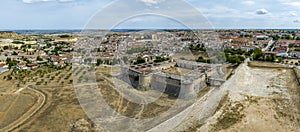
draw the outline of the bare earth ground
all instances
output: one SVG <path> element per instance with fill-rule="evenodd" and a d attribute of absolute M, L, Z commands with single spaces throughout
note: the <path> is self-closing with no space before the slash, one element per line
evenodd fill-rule
<path fill-rule="evenodd" d="M 103 67 L 99 67 L 97 71 L 96 78 L 97 83 L 87 82 L 81 83 L 77 86 L 83 87 L 77 91 L 81 94 L 82 105 L 87 107 L 85 108 L 91 113 L 96 112 L 92 114 L 93 118 L 101 117 L 99 122 L 105 124 L 112 127 L 113 125 L 118 124 L 118 127 L 110 128 L 116 131 L 137 131 L 146 130 L 153 127 L 158 124 L 170 118 L 186 108 L 187 107 L 192 104 L 193 100 L 184 100 L 176 99 L 167 95 L 154 90 L 146 91 L 140 91 L 136 90 L 126 83 L 109 75 L 111 69 Z M 125 117 L 138 120 L 147 120 L 145 124 L 139 124 L 139 126 L 131 125 L 135 123 L 125 124 L 129 122 L 124 122 L 123 117 L 117 118 L 113 118 L 109 116 L 105 118 L 105 115 L 110 115 L 110 111 L 114 111 Z M 99 95 L 105 100 L 99 108 L 95 106 L 96 102 L 86 101 L 89 100 L 94 100 L 90 97 L 95 97 Z M 200 97 L 205 95 L 211 88 L 207 88 L 202 91 L 199 94 Z M 107 110 L 106 103 L 111 109 L 107 114 L 101 115 L 101 113 L 105 113 Z M 99 88 L 93 89 L 88 86 L 95 85 Z M 157 99 L 153 95 L 162 95 Z M 151 120 L 151 118 L 157 118 L 157 120 Z M 91 93 L 91 90 L 96 91 Z M 176 107 L 176 110 L 171 108 Z M 140 130 L 136 130 L 137 127 Z M 119 88 L 114 88 L 117 86 Z M 94 92 L 99 92 L 97 94 Z"/>
<path fill-rule="evenodd" d="M 89 120 L 86 114 L 79 103 L 72 84 L 70 81 L 75 78 L 67 78 L 72 73 L 78 75 L 78 83 L 90 83 L 88 79 L 89 76 L 86 71 L 79 68 L 74 68 L 71 71 L 69 67 L 67 69 L 48 72 L 48 68 L 41 68 L 42 72 L 35 70 L 30 73 L 27 78 L 24 79 L 26 83 L 21 83 L 18 88 L 16 84 L 19 82 L 15 79 L 7 81 L 1 80 L 5 87 L 1 88 L 2 92 L 1 93 L 0 102 L 3 107 L 0 108 L 0 125 L 7 127 L 5 130 L 13 129 L 15 131 L 46 131 L 51 132 L 64 131 L 68 131 L 72 130 L 77 131 L 82 131 L 81 128 L 85 130 L 91 131 L 94 123 L 88 122 L 88 125 L 79 126 L 80 129 L 73 129 L 74 122 L 78 121 L 78 119 L 82 119 Z M 118 92 L 112 89 L 112 85 L 109 73 L 112 71 L 107 67 L 99 67 L 100 71 L 103 71 L 98 79 L 98 85 L 101 89 L 99 93 L 103 94 L 106 100 L 111 106 L 114 109 L 118 112 L 132 118 L 137 118 L 141 119 L 156 116 L 163 113 L 171 107 L 175 101 L 182 101 L 171 98 L 166 95 L 164 95 L 157 101 L 147 105 L 136 104 L 128 102 L 128 100 L 122 98 Z M 170 118 L 178 112 L 184 109 L 188 103 L 181 103 L 185 105 L 174 111 L 174 114 L 164 115 L 161 119 L 154 122 L 154 124 L 159 124 L 163 120 Z M 124 85 L 124 89 L 125 89 L 134 93 L 139 93 L 133 98 L 138 98 L 145 99 L 141 96 L 145 93 L 132 89 L 128 89 L 128 86 L 120 82 L 120 85 Z M 210 89 L 208 88 L 198 94 L 202 97 Z M 7 76 L 8 74 L 2 74 L 0 77 Z M 157 93 L 156 91 L 152 91 L 151 94 Z M 85 121 L 80 120 L 79 124 Z M 86 130 L 84 126 L 89 126 Z M 118 70 L 113 72 L 118 73 Z"/>
<path fill-rule="evenodd" d="M 18 88 L 16 84 L 20 82 L 14 79 L 9 81 L 0 79 L 1 85 L 0 88 L 0 131 L 4 130 L 5 131 L 11 129 L 15 131 L 45 131 L 49 132 L 66 131 L 70 131 L 72 122 L 79 119 L 88 119 L 81 107 L 78 101 L 73 87 L 71 82 L 72 78 L 70 76 L 72 73 L 72 67 L 67 67 L 66 69 L 60 70 L 50 70 L 46 68 L 39 68 L 43 71 L 38 73 L 38 70 L 34 70 L 23 80 L 27 83 L 20 83 Z M 10 74 L 10 71 L 1 75 L 0 74 L 0 78 L 2 78 Z M 83 73 L 78 68 L 75 72 Z M 37 82 L 41 82 L 38 86 Z"/>
<path fill-rule="evenodd" d="M 8 72 L 6 72 L 0 75 L 0 85 L 1 83 L 0 88 L 0 94 L 4 94 L 16 91 L 16 88 L 12 88 L 12 87 L 15 83 L 17 81 L 10 80 L 12 81 L 7 81 L 4 79 L 2 79 L 10 73 Z"/>
<path fill-rule="evenodd" d="M 195 114 L 196 110 L 190 114 L 201 119 L 196 119 L 191 116 L 188 118 L 180 125 L 176 127 L 175 131 L 226 131 L 230 132 L 235 131 L 280 131 L 300 131 L 300 105 L 299 100 L 300 88 L 296 82 L 293 70 L 284 68 L 280 69 L 256 68 L 250 68 L 245 63 L 240 66 L 230 80 L 229 80 L 218 90 L 214 91 L 214 94 L 219 94 L 222 92 L 222 98 L 219 98 L 221 103 L 216 106 L 218 107 L 212 107 L 217 109 L 206 121 L 201 120 L 204 114 L 211 115 L 207 113 L 203 113 L 206 109 L 210 109 L 216 99 L 211 96 L 206 99 L 207 105 L 197 105 L 194 109 L 205 109 L 199 111 L 200 115 Z"/>
<path fill-rule="evenodd" d="M 66 131 L 70 131 L 72 122 L 78 119 L 88 119 L 85 113 L 82 109 L 77 99 L 72 83 L 69 81 L 73 79 L 72 77 L 68 78 L 67 76 L 72 74 L 72 72 L 77 73 L 83 74 L 81 69 L 76 69 L 75 68 L 73 72 L 71 67 L 68 67 L 67 69 L 56 71 L 47 75 L 42 78 L 38 76 L 33 78 L 33 80 L 37 79 L 38 81 L 43 80 L 47 81 L 47 84 L 42 83 L 42 85 L 36 85 L 34 81 L 26 85 L 32 85 L 36 89 L 40 90 L 47 96 L 47 100 L 45 104 L 42 109 L 19 129 L 16 131 L 45 131 L 49 132 Z M 51 77 L 55 77 L 54 79 L 50 79 Z"/>
<path fill-rule="evenodd" d="M 200 99 L 193 106 L 188 108 L 190 112 L 184 113 L 185 111 L 179 109 L 184 116 L 179 116 L 169 120 L 177 111 L 161 120 L 169 119 L 163 123 L 157 122 L 158 125 L 148 130 L 167 131 L 249 131 L 300 131 L 300 88 L 297 83 L 292 69 L 282 68 L 277 69 L 248 67 L 246 62 L 240 66 L 230 80 L 227 81 L 221 88 L 212 90 L 206 89 L 199 95 Z M 34 89 L 41 91 L 46 97 L 46 104 L 18 128 L 14 131 L 71 131 L 70 125 L 74 120 L 87 118 L 78 101 L 73 86 L 69 81 L 73 78 L 63 79 L 73 71 L 69 70 L 60 70 L 62 71 L 52 72 L 47 74 L 42 77 L 37 75 L 32 78 L 27 80 L 28 84 L 23 85 L 25 86 L 32 85 Z M 129 117 L 142 119 L 159 115 L 170 108 L 173 104 L 174 100 L 166 96 L 162 96 L 158 101 L 148 105 L 144 105 L 131 103 L 124 99 L 115 91 L 111 89 L 112 84 L 105 76 L 109 77 L 109 73 L 101 72 L 104 76 L 97 78 L 101 83 L 97 85 L 102 88 L 100 92 L 106 100 L 116 111 Z M 0 102 L 2 107 L 0 107 L 0 125 L 4 126 L 17 119 L 20 118 L 31 110 L 30 108 L 36 108 L 35 103 L 40 97 L 36 92 L 25 89 L 19 92 L 17 91 L 24 86 L 16 88 L 14 80 L 6 81 L 0 79 L 2 85 L 0 86 L 1 90 Z M 85 74 L 84 70 L 74 69 L 73 73 L 78 73 L 80 76 Z M 41 81 L 43 85 L 36 85 L 35 81 Z M 109 69 L 101 67 L 101 71 L 108 71 Z M 82 82 L 88 81 L 83 76 Z M 181 121 L 180 125 L 173 121 Z M 171 129 L 173 124 L 176 129 Z M 55 76 L 53 80 L 48 78 Z M 300 73 L 299 69 L 296 73 Z M 140 96 L 135 97 L 140 99 Z"/>
<path fill-rule="evenodd" d="M 0 96 L 1 103 L 0 114 L 1 112 L 0 119 L 0 128 L 3 128 L 16 120 L 21 116 L 26 113 L 29 109 L 35 105 L 37 97 L 33 97 L 33 95 L 23 94 L 16 94 L 12 95 L 8 95 Z"/>

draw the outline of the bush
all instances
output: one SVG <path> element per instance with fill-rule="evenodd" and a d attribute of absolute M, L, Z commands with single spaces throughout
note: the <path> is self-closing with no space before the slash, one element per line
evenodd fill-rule
<path fill-rule="evenodd" d="M 156 60 L 153 61 L 157 63 L 167 61 L 170 59 L 168 58 L 160 57 L 156 57 Z"/>
<path fill-rule="evenodd" d="M 231 56 L 227 58 L 227 62 L 235 64 L 233 63 L 241 63 L 241 61 L 239 57 L 235 55 L 233 56 Z"/>
<path fill-rule="evenodd" d="M 136 63 L 134 64 L 141 64 L 146 62 L 146 60 L 144 58 L 140 57 L 138 57 Z"/>
<path fill-rule="evenodd" d="M 211 63 L 211 60 L 210 59 L 206 59 L 201 56 L 197 59 L 199 60 L 195 60 L 198 62 L 207 63 Z"/>
<path fill-rule="evenodd" d="M 263 56 L 263 54 L 261 50 L 257 48 L 254 50 L 253 59 L 256 60 L 261 60 Z"/>
<path fill-rule="evenodd" d="M 37 82 L 36 85 L 41 85 L 41 82 Z"/>
<path fill-rule="evenodd" d="M 300 48 L 295 48 L 294 52 L 295 51 L 300 51 Z"/>
<path fill-rule="evenodd" d="M 7 80 L 12 80 L 12 76 L 10 75 L 8 75 L 7 78 Z"/>
<path fill-rule="evenodd" d="M 24 42 L 18 41 L 14 41 L 11 43 L 18 44 L 24 44 Z"/>

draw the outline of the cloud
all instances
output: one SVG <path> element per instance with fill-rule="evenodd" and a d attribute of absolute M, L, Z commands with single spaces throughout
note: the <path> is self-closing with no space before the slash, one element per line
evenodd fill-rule
<path fill-rule="evenodd" d="M 257 11 L 256 9 L 256 14 L 259 15 L 264 15 L 269 13 L 269 11 L 265 9 L 258 9 Z"/>
<path fill-rule="evenodd" d="M 300 2 L 287 2 L 283 3 L 283 4 L 296 7 L 300 7 Z"/>
<path fill-rule="evenodd" d="M 242 4 L 250 6 L 255 4 L 255 1 L 248 0 L 246 1 L 242 1 Z"/>
<path fill-rule="evenodd" d="M 155 5 L 165 0 L 136 0 L 142 2 L 149 6 Z"/>
<path fill-rule="evenodd" d="M 291 11 L 290 13 L 289 11 L 289 15 L 293 17 L 298 16 L 296 12 L 295 11 Z"/>
<path fill-rule="evenodd" d="M 292 21 L 295 23 L 300 23 L 300 19 L 296 20 Z"/>
<path fill-rule="evenodd" d="M 75 0 L 21 0 L 25 3 L 31 3 L 44 2 L 49 2 L 53 1 L 62 2 L 70 2 Z"/>
<path fill-rule="evenodd" d="M 247 18 L 249 19 L 257 17 L 252 13 L 254 12 L 249 12 L 240 10 L 233 8 L 232 8 L 225 6 L 213 6 L 215 7 L 205 8 L 196 8 L 205 16 L 211 18 Z"/>

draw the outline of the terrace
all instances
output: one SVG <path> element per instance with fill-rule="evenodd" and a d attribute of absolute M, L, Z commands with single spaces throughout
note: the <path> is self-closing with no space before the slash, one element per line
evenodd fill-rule
<path fill-rule="evenodd" d="M 157 67 L 162 65 L 158 63 L 149 62 L 151 63 L 146 63 L 135 65 L 131 65 L 130 68 L 131 69 L 140 73 L 142 73 L 146 74 L 146 75 L 151 73 L 152 72 L 153 72 L 154 67 Z"/>
<path fill-rule="evenodd" d="M 169 67 L 171 68 L 164 69 L 163 72 L 166 73 L 178 75 L 185 75 L 191 72 L 193 70 L 183 68 L 175 67 Z"/>

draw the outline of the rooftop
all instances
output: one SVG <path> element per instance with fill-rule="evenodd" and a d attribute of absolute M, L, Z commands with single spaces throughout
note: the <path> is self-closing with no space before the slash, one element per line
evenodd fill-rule
<path fill-rule="evenodd" d="M 191 72 L 192 70 L 182 68 L 176 67 L 172 67 L 162 70 L 164 73 L 174 74 L 179 75 L 184 75 Z"/>

